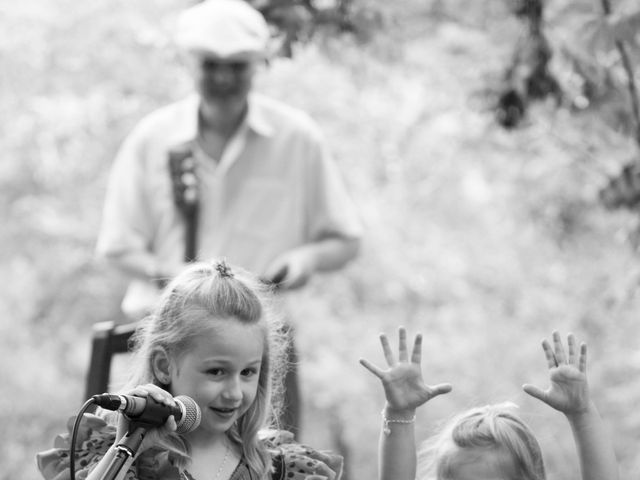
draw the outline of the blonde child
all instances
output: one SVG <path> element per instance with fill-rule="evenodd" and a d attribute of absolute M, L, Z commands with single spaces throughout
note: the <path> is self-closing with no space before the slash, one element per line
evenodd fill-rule
<path fill-rule="evenodd" d="M 126 394 L 150 398 L 168 405 L 174 404 L 174 396 L 187 396 L 193 399 L 202 412 L 201 422 L 193 432 L 177 434 L 175 420 L 171 416 L 163 426 L 149 429 L 126 476 L 127 479 L 181 480 L 259 480 L 275 478 L 338 480 L 343 460 L 339 456 L 317 451 L 293 442 L 291 434 L 266 430 L 275 414 L 272 403 L 273 388 L 278 385 L 285 345 L 278 320 L 269 307 L 269 293 L 253 276 L 238 268 L 217 262 L 194 264 L 179 275 L 167 286 L 156 310 L 137 331 L 132 378 Z M 87 414 L 77 444 L 76 479 L 100 480 L 115 457 L 114 447 L 128 429 L 129 417 L 117 413 L 98 416 Z M 56 439 L 55 448 L 37 455 L 38 466 L 45 479 L 69 478 L 69 435 Z"/>
<path fill-rule="evenodd" d="M 416 335 L 410 359 L 407 348 L 406 331 L 400 327 L 398 360 L 394 355 L 385 334 L 380 337 L 384 355 L 389 368 L 384 370 L 363 359 L 360 363 L 381 380 L 387 401 L 383 413 L 383 429 L 380 436 L 379 480 L 414 480 L 418 464 L 418 479 L 434 478 L 440 480 L 542 480 L 546 478 L 542 452 L 532 431 L 513 411 L 513 405 L 503 404 L 474 408 L 455 417 L 437 436 L 427 442 L 417 457 L 414 440 L 415 409 L 438 395 L 447 393 L 452 389 L 449 384 L 430 386 L 424 383 L 421 371 L 421 335 Z M 552 344 L 545 340 L 542 345 L 546 357 L 550 375 L 550 387 L 544 390 L 529 384 L 522 386 L 525 392 L 564 414 L 569 422 L 577 448 L 583 480 L 614 480 L 618 478 L 618 469 L 614 452 L 597 409 L 590 398 L 586 375 L 586 345 L 577 346 L 573 335 L 568 336 L 568 357 L 559 334 L 554 331 Z"/>

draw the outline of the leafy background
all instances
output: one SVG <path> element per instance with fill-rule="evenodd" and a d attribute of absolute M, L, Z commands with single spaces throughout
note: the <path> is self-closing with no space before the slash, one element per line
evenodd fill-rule
<path fill-rule="evenodd" d="M 293 58 L 276 60 L 260 79 L 258 89 L 307 110 L 320 123 L 368 228 L 362 256 L 343 272 L 317 277 L 308 288 L 289 297 L 302 355 L 305 442 L 346 454 L 349 478 L 375 478 L 379 412 L 383 403 L 380 385 L 357 362 L 362 356 L 382 365 L 377 336 L 381 330 L 393 335 L 398 325 L 425 335 L 423 366 L 427 381 L 454 383 L 454 393 L 436 399 L 418 413 L 418 439 L 427 438 L 442 420 L 467 407 L 508 400 L 516 403 L 542 443 L 550 478 L 579 479 L 571 433 L 562 416 L 521 393 L 522 382 L 545 384 L 547 375 L 539 341 L 554 329 L 574 333 L 589 344 L 589 374 L 594 397 L 611 432 L 624 478 L 636 478 L 640 470 L 637 448 L 640 442 L 640 356 L 638 352 L 638 258 L 634 246 L 637 212 L 604 210 L 598 200 L 598 189 L 625 163 L 637 157 L 637 147 L 627 131 L 612 121 L 605 101 L 579 111 L 544 102 L 533 104 L 523 126 L 507 132 L 494 121 L 491 100 L 521 28 L 505 1 L 407 0 L 390 3 L 368 0 L 364 9 L 380 12 L 365 41 L 352 35 L 319 35 L 305 45 L 294 45 Z M 137 1 L 0 0 L 0 63 L 0 148 L 1 276 L 4 290 L 1 307 L 0 421 L 5 430 L 0 447 L 1 478 L 37 479 L 34 454 L 51 446 L 53 438 L 81 405 L 92 323 L 118 318 L 124 279 L 92 258 L 108 169 L 119 144 L 141 115 L 186 93 L 190 87 L 170 42 L 171 23 L 185 2 L 170 0 Z M 553 47 L 579 47 L 580 12 L 598 11 L 589 2 L 548 1 Z M 574 77 L 572 67 L 558 55 L 553 66 L 560 80 L 569 87 Z M 606 100 L 624 95 L 614 91 Z"/>

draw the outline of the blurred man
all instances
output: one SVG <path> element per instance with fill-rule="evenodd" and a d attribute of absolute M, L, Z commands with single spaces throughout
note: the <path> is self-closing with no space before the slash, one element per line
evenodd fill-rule
<path fill-rule="evenodd" d="M 314 273 L 339 269 L 357 255 L 361 233 L 360 220 L 316 124 L 304 113 L 252 91 L 254 76 L 266 64 L 269 29 L 262 15 L 242 0 L 207 0 L 186 10 L 179 18 L 176 39 L 195 84 L 196 94 L 153 112 L 141 121 L 122 145 L 112 168 L 96 251 L 132 278 L 121 307 L 130 319 L 136 320 L 150 312 L 162 286 L 190 260 L 223 257 L 287 289 L 301 287 Z M 294 406 L 284 428 L 297 429 L 298 410 Z M 287 382 L 288 394 L 295 397 L 298 387 Z"/>

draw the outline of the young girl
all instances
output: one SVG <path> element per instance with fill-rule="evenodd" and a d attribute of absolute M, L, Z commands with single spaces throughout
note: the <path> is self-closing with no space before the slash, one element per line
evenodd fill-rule
<path fill-rule="evenodd" d="M 341 473 L 341 457 L 294 444 L 288 432 L 265 432 L 269 419 L 276 418 L 271 400 L 274 388 L 278 384 L 285 344 L 278 319 L 270 312 L 268 291 L 252 276 L 238 268 L 231 268 L 223 262 L 194 264 L 174 279 L 167 287 L 156 310 L 137 331 L 133 373 L 127 395 L 147 397 L 168 405 L 174 404 L 173 396 L 183 395 L 191 397 L 203 412 L 200 424 L 194 431 L 181 435 L 175 432 L 176 424 L 172 416 L 162 427 L 149 429 L 127 474 L 126 479 L 183 480 L 259 480 L 275 478 L 338 480 Z M 101 416 L 87 414 L 77 443 L 76 478 L 100 479 L 115 457 L 114 448 L 128 428 L 129 420 L 126 416 L 112 413 Z M 69 478 L 69 434 L 56 439 L 55 448 L 37 455 L 38 466 L 45 479 Z"/>
<path fill-rule="evenodd" d="M 472 409 L 457 416 L 435 437 L 426 443 L 418 458 L 418 478 L 422 480 L 429 478 L 444 480 L 542 480 L 546 478 L 542 454 L 537 440 L 527 425 L 514 413 L 512 404 L 501 404 Z M 570 424 L 577 447 L 583 480 L 614 480 L 618 478 L 618 470 L 614 452 L 596 408 L 590 399 L 586 376 L 586 345 L 582 344 L 578 350 L 574 336 L 568 335 L 568 357 L 558 333 L 553 332 L 553 346 L 546 339 L 542 344 L 550 372 L 550 386 L 546 391 L 529 384 L 523 386 L 525 392 L 564 414 Z M 379 479 L 384 480 L 414 480 L 416 476 L 416 452 L 414 440 L 415 409 L 438 395 L 447 393 L 452 389 L 449 384 L 430 386 L 424 383 L 421 371 L 421 335 L 416 336 L 410 360 L 408 355 L 405 329 L 399 328 L 399 360 L 394 357 L 386 335 L 381 335 L 381 342 L 388 369 L 384 371 L 363 358 L 360 363 L 381 380 L 386 395 L 386 405 L 383 411 L 383 430 L 380 436 Z"/>

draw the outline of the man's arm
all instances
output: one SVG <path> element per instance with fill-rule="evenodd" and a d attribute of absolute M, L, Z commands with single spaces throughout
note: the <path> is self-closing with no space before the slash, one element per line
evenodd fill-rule
<path fill-rule="evenodd" d="M 285 288 L 293 289 L 303 286 L 314 273 L 336 270 L 344 266 L 358 255 L 361 241 L 357 238 L 328 237 L 316 242 L 310 243 L 284 253 L 275 258 L 266 270 L 264 277 L 271 281 L 277 281 Z"/>
<path fill-rule="evenodd" d="M 359 238 L 348 238 L 335 237 L 324 239 L 306 246 L 310 250 L 309 255 L 313 258 L 314 270 L 320 272 L 337 270 L 343 267 L 357 256 L 359 252 L 361 242 Z"/>
<path fill-rule="evenodd" d="M 114 254 L 107 255 L 105 258 L 108 262 L 116 267 L 121 271 L 134 278 L 155 282 L 160 285 L 174 277 L 178 273 L 178 269 L 170 269 L 165 266 L 161 267 L 157 259 L 152 253 L 145 251 L 133 251 L 128 253 Z"/>
<path fill-rule="evenodd" d="M 151 248 L 158 228 L 153 216 L 154 204 L 158 200 L 153 198 L 154 175 L 163 175 L 147 167 L 148 152 L 152 143 L 153 126 L 143 120 L 137 125 L 120 146 L 110 171 L 106 190 L 101 222 L 97 238 L 96 255 L 132 278 L 150 281 L 171 279 L 183 265 L 166 265 L 166 261 L 161 262 Z"/>

